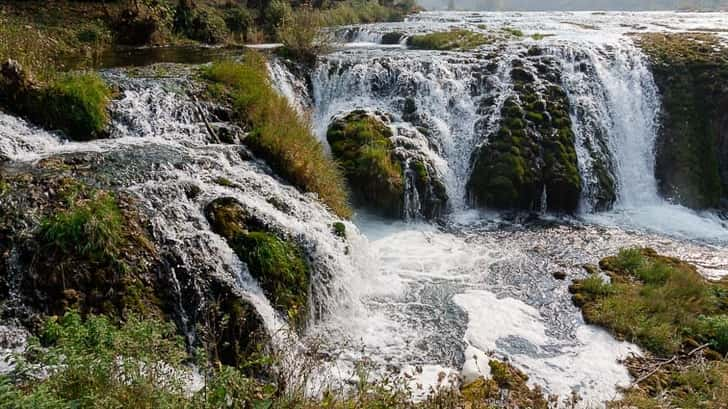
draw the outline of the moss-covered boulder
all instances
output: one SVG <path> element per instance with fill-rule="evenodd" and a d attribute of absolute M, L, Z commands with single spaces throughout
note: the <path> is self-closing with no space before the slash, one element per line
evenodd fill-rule
<path fill-rule="evenodd" d="M 364 111 L 354 111 L 346 116 L 335 120 L 330 126 L 327 132 L 327 138 L 333 155 L 340 163 L 348 180 L 355 203 L 389 217 L 397 218 L 402 215 L 405 184 L 402 165 L 393 155 L 394 145 L 391 140 L 392 132 L 388 126 L 380 120 Z"/>
<path fill-rule="evenodd" d="M 637 36 L 637 43 L 648 56 L 653 74 L 662 98 L 661 124 L 656 147 L 656 174 L 662 194 L 678 203 L 694 208 L 710 208 L 719 206 L 728 192 L 728 89 L 725 85 L 728 81 L 728 49 L 718 37 L 712 34 L 670 34 L 650 33 Z"/>
<path fill-rule="evenodd" d="M 437 218 L 445 212 L 448 202 L 447 192 L 431 161 L 418 145 L 406 136 L 399 134 L 395 139 L 389 125 L 389 118 L 378 113 L 370 113 L 358 110 L 335 120 L 328 129 L 327 136 L 333 156 L 341 164 L 349 183 L 353 198 L 356 204 L 387 217 L 396 218 L 414 218 L 423 217 L 427 219 Z M 416 108 L 412 99 L 405 103 L 404 118 L 414 119 Z"/>
<path fill-rule="evenodd" d="M 527 384 L 529 378 L 524 373 L 507 362 L 491 359 L 488 363 L 490 375 L 487 379 L 482 377 L 462 387 L 461 392 L 466 402 L 489 403 L 488 407 L 522 408 L 545 409 L 549 407 L 549 402 L 543 391 L 538 385 L 531 387 Z"/>
<path fill-rule="evenodd" d="M 274 307 L 289 317 L 293 324 L 300 325 L 304 322 L 307 308 L 310 274 L 308 264 L 300 247 L 290 239 L 275 234 L 246 210 L 239 202 L 232 198 L 220 198 L 209 203 L 205 209 L 205 214 L 214 232 L 224 237 L 241 260 L 245 262 L 251 275 L 256 278 Z"/>
<path fill-rule="evenodd" d="M 32 122 L 51 130 L 61 130 L 72 140 L 88 140 L 104 137 L 110 119 L 107 108 L 112 94 L 110 89 L 98 75 L 90 73 L 64 74 L 46 84 L 37 83 L 32 80 L 32 76 L 12 61 L 8 61 L 3 64 L 0 80 L 0 105 Z"/>
<path fill-rule="evenodd" d="M 471 177 L 468 184 L 468 194 L 473 206 L 503 209 L 540 210 L 544 192 L 547 196 L 547 211 L 574 212 L 578 206 L 581 193 L 581 182 L 574 143 L 575 139 L 569 112 L 570 108 L 568 99 L 562 88 L 546 79 L 540 79 L 537 83 L 534 73 L 528 71 L 519 64 L 512 71 L 515 94 L 506 100 L 501 110 L 500 128 L 489 136 L 487 142 L 474 153 Z"/>

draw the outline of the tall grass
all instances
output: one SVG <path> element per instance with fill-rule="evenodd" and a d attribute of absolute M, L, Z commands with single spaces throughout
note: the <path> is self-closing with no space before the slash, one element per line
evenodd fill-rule
<path fill-rule="evenodd" d="M 222 84 L 228 89 L 234 101 L 234 108 L 251 129 L 250 135 L 244 141 L 254 152 L 265 159 L 274 170 L 294 185 L 307 192 L 313 192 L 339 216 L 347 217 L 351 215 L 345 181 L 337 164 L 327 156 L 321 144 L 313 134 L 307 120 L 289 105 L 288 101 L 274 90 L 270 82 L 264 57 L 255 52 L 249 52 L 242 63 L 229 61 L 217 62 L 205 69 L 204 76 L 211 81 Z"/>

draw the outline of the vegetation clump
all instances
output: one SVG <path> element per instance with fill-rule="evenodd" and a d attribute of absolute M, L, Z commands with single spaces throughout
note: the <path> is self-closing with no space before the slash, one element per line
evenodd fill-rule
<path fill-rule="evenodd" d="M 355 111 L 333 122 L 327 132 L 327 138 L 334 157 L 341 163 L 352 190 L 354 201 L 390 217 L 400 217 L 402 213 L 402 205 L 404 194 L 404 182 L 402 165 L 393 155 L 394 145 L 390 139 L 392 132 L 386 124 L 364 111 Z"/>
<path fill-rule="evenodd" d="M 233 198 L 221 198 L 210 203 L 204 210 L 214 232 L 223 236 L 242 261 L 246 263 L 249 271 L 258 281 L 273 305 L 286 314 L 294 324 L 304 324 L 308 295 L 310 274 L 308 265 L 300 248 L 294 242 L 271 233 L 267 227 L 251 215 Z"/>
<path fill-rule="evenodd" d="M 637 43 L 649 57 L 653 74 L 661 95 L 662 118 L 656 148 L 656 172 L 660 189 L 664 195 L 681 204 L 694 208 L 717 208 L 728 191 L 728 164 L 721 150 L 728 137 L 728 115 L 724 108 L 728 102 L 728 94 L 722 85 L 728 80 L 728 49 L 719 37 L 713 34 L 683 33 L 650 33 L 637 36 Z"/>
<path fill-rule="evenodd" d="M 416 49 L 435 50 L 464 50 L 473 49 L 485 44 L 491 43 L 493 39 L 483 33 L 478 33 L 463 29 L 456 29 L 445 32 L 438 32 L 426 34 L 410 36 L 407 40 L 407 45 L 412 48 Z"/>
<path fill-rule="evenodd" d="M 636 343 L 657 357 L 631 357 L 626 364 L 637 380 L 636 387 L 628 390 L 623 400 L 610 403 L 611 406 L 635 405 L 639 407 L 655 407 L 659 404 L 669 407 L 692 407 L 718 408 L 728 395 L 725 386 L 728 375 L 728 366 L 723 357 L 728 351 L 726 340 L 728 335 L 728 284 L 704 279 L 694 266 L 675 258 L 658 255 L 653 249 L 622 249 L 617 256 L 607 257 L 600 262 L 600 266 L 609 276 L 611 282 L 606 282 L 596 273 L 583 280 L 576 280 L 570 288 L 576 303 L 581 306 L 586 321 L 606 328 L 619 337 Z"/>
<path fill-rule="evenodd" d="M 326 154 L 321 144 L 313 134 L 307 121 L 293 108 L 289 105 L 287 100 L 274 90 L 269 80 L 264 58 L 255 52 L 248 52 L 242 63 L 228 61 L 215 63 L 205 69 L 203 75 L 215 85 L 221 85 L 223 88 L 212 88 L 217 92 L 227 96 L 231 99 L 239 119 L 251 131 L 244 141 L 257 155 L 264 158 L 275 171 L 298 188 L 308 192 L 313 192 L 339 216 L 346 217 L 351 215 L 344 178 L 337 165 Z"/>
<path fill-rule="evenodd" d="M 33 122 L 49 129 L 64 131 L 69 138 L 76 140 L 89 140 L 104 136 L 109 122 L 108 106 L 112 91 L 97 74 L 87 73 L 66 74 L 58 76 L 47 83 L 39 84 L 34 81 L 32 75 L 16 62 L 9 60 L 2 65 L 2 77 L 0 77 L 0 104 Z"/>

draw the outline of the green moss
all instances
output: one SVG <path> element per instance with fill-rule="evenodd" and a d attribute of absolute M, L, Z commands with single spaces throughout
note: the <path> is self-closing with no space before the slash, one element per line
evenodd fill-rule
<path fill-rule="evenodd" d="M 327 132 L 327 138 L 334 156 L 340 163 L 348 180 L 355 199 L 362 205 L 391 217 L 400 217 L 404 191 L 403 169 L 400 162 L 393 157 L 393 151 L 394 147 L 390 139 L 392 131 L 384 123 L 363 111 L 355 111 L 343 118 L 332 123 Z"/>
<path fill-rule="evenodd" d="M 531 121 L 536 123 L 540 123 L 544 122 L 544 115 L 540 113 L 536 112 L 532 112 L 530 111 L 526 113 L 526 118 Z"/>
<path fill-rule="evenodd" d="M 728 180 L 722 180 L 721 175 L 728 167 L 720 157 L 720 124 L 725 115 L 721 107 L 728 99 L 728 95 L 720 84 L 728 82 L 728 50 L 722 44 L 718 37 L 712 34 L 665 34 L 651 33 L 638 36 L 637 42 L 650 58 L 653 74 L 662 95 L 663 121 L 657 145 L 656 171 L 663 194 L 684 205 L 695 208 L 717 207 L 727 190 Z"/>
<path fill-rule="evenodd" d="M 453 50 L 457 49 L 464 50 L 476 48 L 485 44 L 491 43 L 493 39 L 483 34 L 461 29 L 444 32 L 438 32 L 420 35 L 416 35 L 412 36 L 407 39 L 407 45 L 412 48 L 416 49 L 437 50 Z"/>
<path fill-rule="evenodd" d="M 257 280 L 275 308 L 287 315 L 293 324 L 303 324 L 305 317 L 309 283 L 309 268 L 302 251 L 295 242 L 275 235 L 264 224 L 249 213 L 233 198 L 219 198 L 208 204 L 205 209 L 205 215 L 214 232 L 224 237 L 241 260 L 245 262 L 251 275 Z"/>
<path fill-rule="evenodd" d="M 342 238 L 346 238 L 346 226 L 344 223 L 340 222 L 334 222 L 332 226 L 335 235 Z"/>
<path fill-rule="evenodd" d="M 578 302 L 582 306 L 585 319 L 589 322 L 604 326 L 619 336 L 634 342 L 658 355 L 669 355 L 677 352 L 693 338 L 709 343 L 721 353 L 728 353 L 728 346 L 725 342 L 725 315 L 728 311 L 728 288 L 725 284 L 706 281 L 693 266 L 673 258 L 660 256 L 650 249 L 624 249 L 617 256 L 605 258 L 599 265 L 610 275 L 612 283 L 607 284 L 596 274 L 584 280 L 577 280 L 569 290 L 580 296 Z"/>
<path fill-rule="evenodd" d="M 220 185 L 221 186 L 230 187 L 234 186 L 234 183 L 230 180 L 226 178 L 222 177 L 219 177 L 214 180 L 216 184 Z"/>
<path fill-rule="evenodd" d="M 11 89 L 0 80 L 0 99 L 8 108 L 35 123 L 50 129 L 64 131 L 69 138 L 76 140 L 88 140 L 104 136 L 105 130 L 109 122 L 109 115 L 107 110 L 111 95 L 111 90 L 97 74 L 85 73 L 83 74 L 65 74 L 46 85 L 38 87 L 33 86 Z"/>
<path fill-rule="evenodd" d="M 287 312 L 289 319 L 300 324 L 305 318 L 309 280 L 308 266 L 297 246 L 291 242 L 280 239 L 272 234 L 265 232 L 253 232 L 240 236 L 235 241 L 235 250 L 247 265 L 250 272 L 259 282 L 270 298 L 273 305 Z"/>
<path fill-rule="evenodd" d="M 87 200 L 73 201 L 70 208 L 42 221 L 40 231 L 40 236 L 45 243 L 66 253 L 74 253 L 98 261 L 116 259 L 120 250 L 122 238 L 124 234 L 123 218 L 114 197 L 104 192 L 98 192 Z"/>
<path fill-rule="evenodd" d="M 510 27 L 506 27 L 502 28 L 502 31 L 514 37 L 516 37 L 520 38 L 524 36 L 524 34 L 522 30 Z"/>

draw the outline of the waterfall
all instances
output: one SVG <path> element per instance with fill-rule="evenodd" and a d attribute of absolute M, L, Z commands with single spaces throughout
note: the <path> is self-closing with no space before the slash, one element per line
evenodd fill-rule
<path fill-rule="evenodd" d="M 474 124 L 483 127 L 491 126 L 498 109 L 491 103 L 503 100 L 504 90 L 509 86 L 504 80 L 506 60 L 491 61 L 467 55 L 451 55 L 446 58 L 434 54 L 425 54 L 399 50 L 390 53 L 373 50 L 347 50 L 330 55 L 321 61 L 312 75 L 314 112 L 313 118 L 317 134 L 325 144 L 326 129 L 334 116 L 361 108 L 385 112 L 393 117 L 395 125 L 417 129 L 426 136 L 427 153 L 436 165 L 439 176 L 444 179 L 452 207 L 459 210 L 465 207 L 465 187 L 469 174 L 470 156 L 475 146 L 481 142 Z M 404 112 L 406 103 L 414 106 L 415 113 Z M 494 71 L 489 72 L 487 66 Z"/>
<path fill-rule="evenodd" d="M 14 161 L 31 161 L 55 155 L 95 155 L 101 174 L 113 180 L 114 186 L 135 198 L 140 210 L 150 220 L 152 237 L 164 259 L 172 261 L 168 268 L 173 292 L 177 293 L 175 307 L 182 328 L 191 342 L 196 336 L 192 316 L 200 313 L 189 303 L 197 290 L 193 282 L 210 278 L 224 282 L 259 312 L 269 333 L 277 338 L 287 324 L 266 298 L 257 282 L 223 238 L 212 232 L 204 215 L 204 207 L 215 198 L 233 197 L 262 220 L 271 230 L 292 238 L 303 248 L 311 267 L 310 322 L 323 319 L 331 308 L 356 308 L 357 300 L 352 298 L 345 283 L 349 275 L 359 273 L 354 259 L 357 252 L 349 249 L 349 243 L 333 235 L 332 224 L 339 220 L 315 199 L 280 181 L 265 164 L 255 159 L 241 145 L 213 143 L 202 116 L 207 117 L 211 127 L 228 127 L 231 132 L 243 132 L 223 120 L 227 114 L 218 107 L 197 102 L 186 93 L 196 90 L 196 84 L 188 80 L 184 70 L 177 78 L 154 79 L 130 77 L 122 70 L 101 73 L 106 80 L 121 90 L 120 98 L 111 103 L 111 138 L 86 142 L 69 142 L 59 136 L 38 129 L 15 117 L 0 113 L 0 155 Z M 345 221 L 349 240 L 357 240 L 357 228 Z M 221 178 L 229 182 L 220 185 Z"/>

